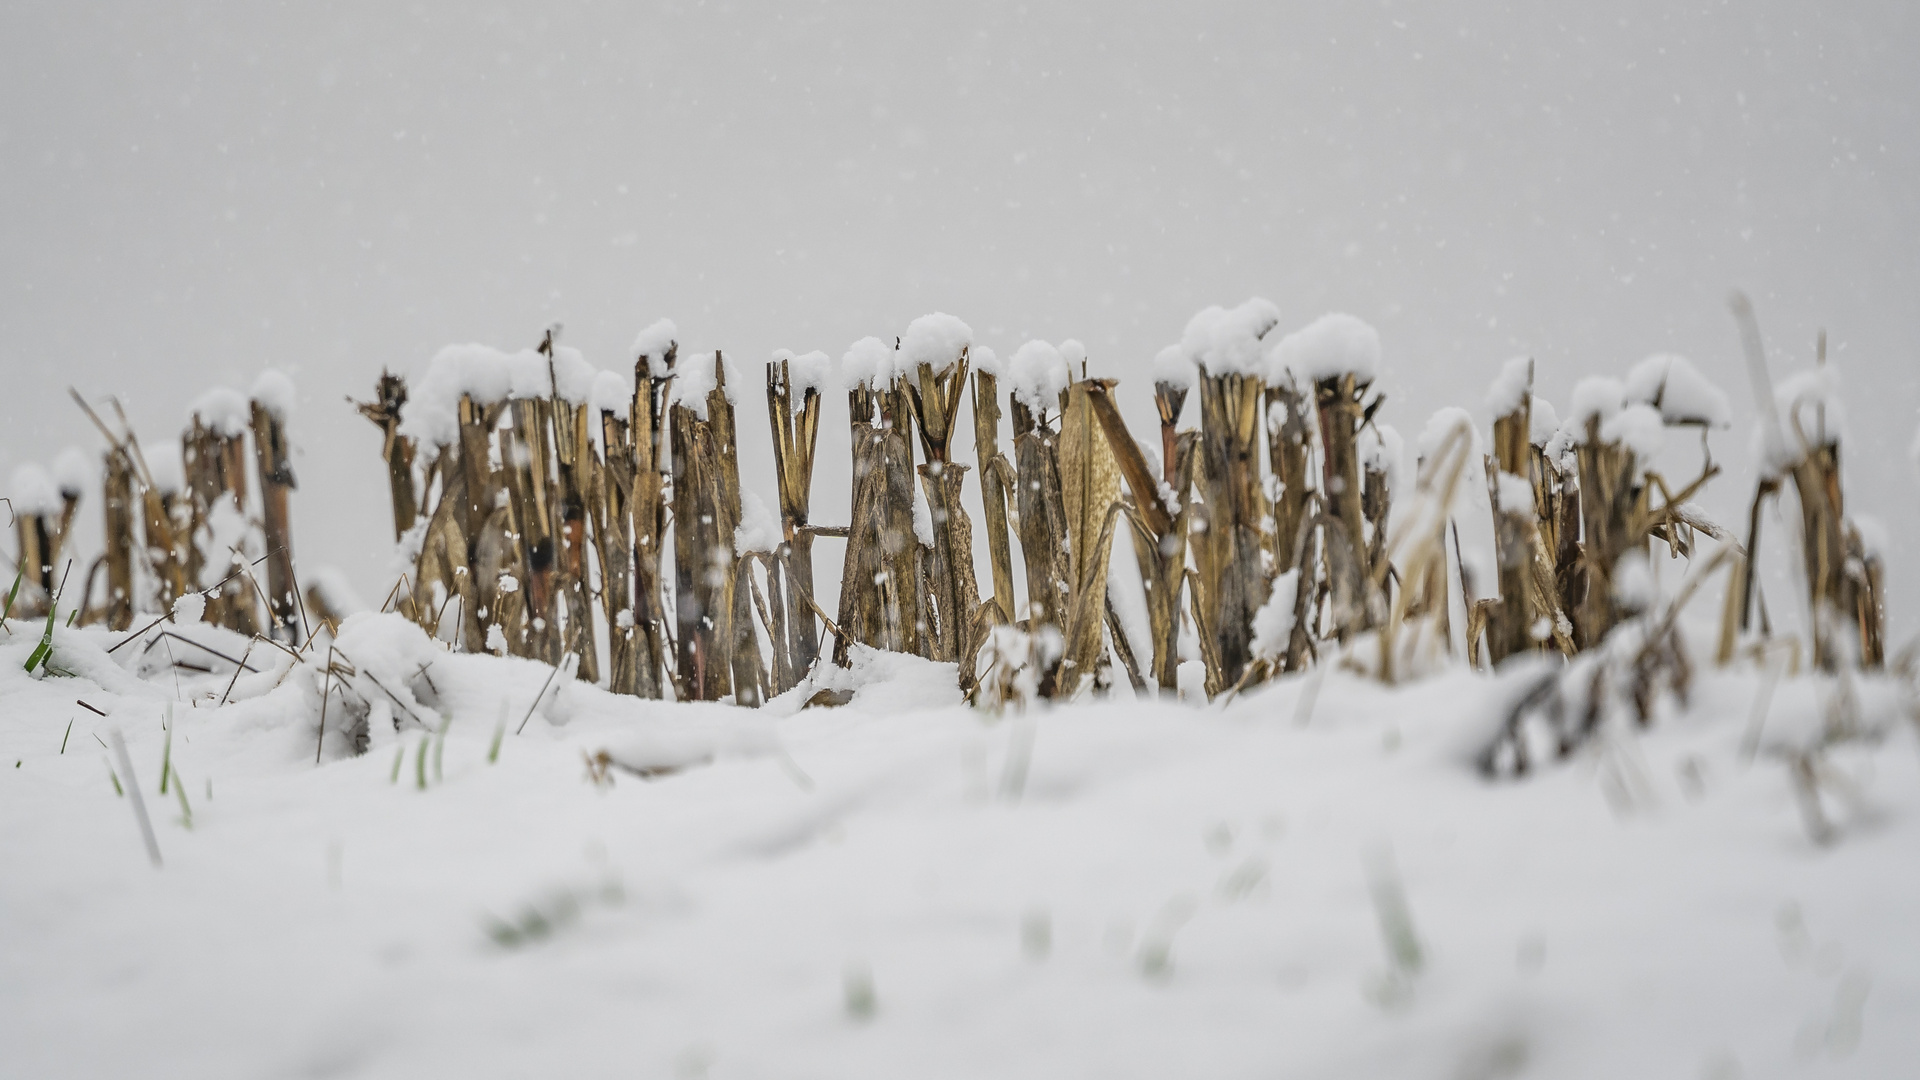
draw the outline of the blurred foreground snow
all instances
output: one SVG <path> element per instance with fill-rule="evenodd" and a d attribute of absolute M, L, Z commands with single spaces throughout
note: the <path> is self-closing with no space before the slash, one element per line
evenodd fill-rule
<path fill-rule="evenodd" d="M 282 652 L 256 644 L 242 675 L 200 645 L 239 658 L 246 643 L 204 625 L 108 656 L 106 632 L 59 632 L 54 663 L 74 676 L 30 678 L 21 668 L 41 629 L 14 621 L 0 638 L 0 1038 L 9 1075 L 273 1076 L 1476 1077 L 1903 1075 L 1920 1054 L 1920 756 L 1892 684 L 1857 683 L 1862 714 L 1888 736 L 1832 755 L 1834 846 L 1809 842 L 1783 765 L 1743 753 L 1762 677 L 1704 672 L 1691 708 L 1519 782 L 1487 783 L 1471 767 L 1512 686 L 1463 672 L 1393 690 L 1337 673 L 1281 682 L 1220 708 L 1114 699 L 994 719 L 959 703 L 950 666 L 873 652 L 757 712 L 611 697 L 530 661 L 441 653 L 395 616 L 359 616 L 338 641 L 366 681 L 369 752 L 355 757 L 338 691 L 318 742 L 319 687 Z M 126 798 L 116 797 L 103 744 L 116 726 L 125 736 L 165 864 L 149 866 Z M 1820 717 L 1833 687 L 1801 677 L 1774 688 L 1759 744 Z M 192 812 L 158 791 L 166 702 L 175 702 L 170 759 Z M 799 708 L 821 688 L 853 695 L 840 708 Z M 211 673 L 170 670 L 167 649 Z"/>

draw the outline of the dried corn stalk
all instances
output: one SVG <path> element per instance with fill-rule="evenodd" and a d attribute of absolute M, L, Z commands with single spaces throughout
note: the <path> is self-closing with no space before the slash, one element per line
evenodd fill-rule
<path fill-rule="evenodd" d="M 289 518 L 289 494 L 295 486 L 295 478 L 290 466 L 283 417 L 256 399 L 251 405 L 251 418 L 263 511 L 262 525 L 267 551 L 267 574 L 266 591 L 273 637 L 298 644 L 300 632 Z"/>
<path fill-rule="evenodd" d="M 791 362 L 783 358 L 768 365 L 768 396 L 783 535 L 782 547 L 769 567 L 771 596 L 779 627 L 769 626 L 776 661 L 773 692 L 777 694 L 792 688 L 813 666 L 819 655 L 819 639 L 809 601 L 814 587 L 812 552 L 814 534 L 809 526 L 811 484 L 822 399 L 816 386 L 805 386 L 798 410 L 794 407 Z"/>
<path fill-rule="evenodd" d="M 918 364 L 907 389 L 926 462 L 918 470 L 927 499 L 934 539 L 926 570 L 930 579 L 934 633 L 930 641 L 932 658 L 957 662 L 962 692 L 973 689 L 977 643 L 972 640 L 972 628 L 979 600 L 973 564 L 971 524 L 960 499 L 967 466 L 949 461 L 948 447 L 969 366 L 964 346 L 948 367 L 939 371 L 930 363 Z"/>
<path fill-rule="evenodd" d="M 1206 689 L 1211 697 L 1237 684 L 1251 659 L 1252 618 L 1266 601 L 1270 584 L 1261 555 L 1266 545 L 1260 529 L 1267 512 L 1261 486 L 1257 443 L 1263 382 L 1256 376 L 1234 372 L 1211 374 L 1202 366 L 1198 375 L 1201 404 L 1200 466 L 1197 480 L 1202 504 L 1194 517 L 1192 543 L 1201 588 L 1194 590 L 1195 613 L 1207 668 Z"/>

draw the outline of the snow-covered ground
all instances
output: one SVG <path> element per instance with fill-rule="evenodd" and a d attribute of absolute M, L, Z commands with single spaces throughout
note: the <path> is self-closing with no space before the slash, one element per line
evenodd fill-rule
<path fill-rule="evenodd" d="M 808 686 L 760 711 L 633 701 L 567 682 L 536 700 L 552 669 L 529 661 L 441 654 L 396 617 L 360 616 L 341 632 L 356 692 L 374 700 L 368 753 L 352 755 L 337 690 L 320 740 L 314 669 L 256 644 L 245 675 L 182 639 L 105 654 L 119 634 L 60 631 L 52 677 L 22 671 L 41 627 L 13 621 L 0 650 L 0 1072 L 11 1076 L 1362 1077 L 1901 1076 L 1920 1060 L 1920 753 L 1897 686 L 1867 679 L 1854 687 L 1865 718 L 1887 736 L 1834 754 L 1827 809 L 1841 829 L 1834 845 L 1811 843 L 1782 763 L 1745 752 L 1761 677 L 1704 670 L 1689 707 L 1522 781 L 1486 782 L 1470 764 L 1515 682 L 1461 672 L 1391 689 L 1341 673 L 1283 682 L 1220 707 L 1113 699 L 993 718 L 961 704 L 948 666 L 872 653 L 829 681 L 856 691 L 845 707 L 799 709 Z M 1818 715 L 1834 685 L 1802 677 L 1781 682 L 1764 714 L 1761 745 Z M 150 865 L 129 799 L 116 796 L 107 744 L 121 730 L 164 863 Z M 181 635 L 237 657 L 245 643 L 200 626 Z M 157 790 L 166 753 L 192 810 Z M 215 671 L 174 679 L 165 650 Z M 421 743 L 449 720 L 443 749 Z"/>

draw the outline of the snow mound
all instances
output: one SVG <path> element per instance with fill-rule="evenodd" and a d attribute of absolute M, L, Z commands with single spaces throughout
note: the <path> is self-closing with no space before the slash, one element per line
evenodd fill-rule
<path fill-rule="evenodd" d="M 251 399 L 284 423 L 291 417 L 298 393 L 293 382 L 285 373 L 274 370 L 266 370 L 257 377 L 250 390 Z"/>
<path fill-rule="evenodd" d="M 1024 343 L 1013 355 L 1009 363 L 1009 389 L 1015 399 L 1037 414 L 1059 410 L 1059 396 L 1074 381 L 1071 369 L 1058 349 L 1047 341 L 1035 339 Z"/>
<path fill-rule="evenodd" d="M 1705 378 L 1689 360 L 1676 354 L 1658 354 L 1647 357 L 1630 370 L 1624 384 L 1626 401 L 1656 407 L 1667 424 L 1694 424 L 1714 428 L 1726 428 L 1732 425 L 1731 404 L 1726 393 Z"/>
<path fill-rule="evenodd" d="M 194 400 L 189 408 L 189 414 L 199 418 L 201 424 L 221 437 L 232 438 L 245 434 L 251 426 L 250 406 L 246 397 L 229 388 L 217 387 L 207 391 Z"/>
<path fill-rule="evenodd" d="M 58 515 L 64 506 L 60 491 L 53 478 L 45 468 L 35 463 L 24 463 L 13 469 L 6 489 L 15 515 Z"/>
<path fill-rule="evenodd" d="M 1273 363 L 1276 369 L 1285 369 L 1303 384 L 1352 374 L 1358 384 L 1371 383 L 1377 375 L 1381 349 L 1379 335 L 1372 326 L 1354 316 L 1340 313 L 1331 313 L 1322 316 L 1307 326 L 1283 338 L 1273 349 Z"/>
<path fill-rule="evenodd" d="M 671 319 L 662 318 L 649 325 L 639 333 L 630 349 L 635 361 L 643 357 L 650 359 L 662 359 L 677 340 L 677 328 Z"/>
<path fill-rule="evenodd" d="M 972 339 L 972 329 L 957 317 L 936 311 L 913 320 L 902 337 L 899 350 L 904 375 L 921 365 L 929 365 L 937 373 L 947 372 L 964 357 Z"/>

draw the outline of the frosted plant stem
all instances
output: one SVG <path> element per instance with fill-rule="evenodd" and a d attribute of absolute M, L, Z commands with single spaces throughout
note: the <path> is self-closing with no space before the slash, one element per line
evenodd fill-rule
<path fill-rule="evenodd" d="M 110 730 L 111 743 L 121 771 L 126 773 L 128 779 L 124 789 L 131 799 L 134 814 L 142 835 L 151 861 L 156 868 L 162 866 L 162 859 L 152 827 L 138 787 L 133 768 L 121 731 L 117 727 Z"/>

